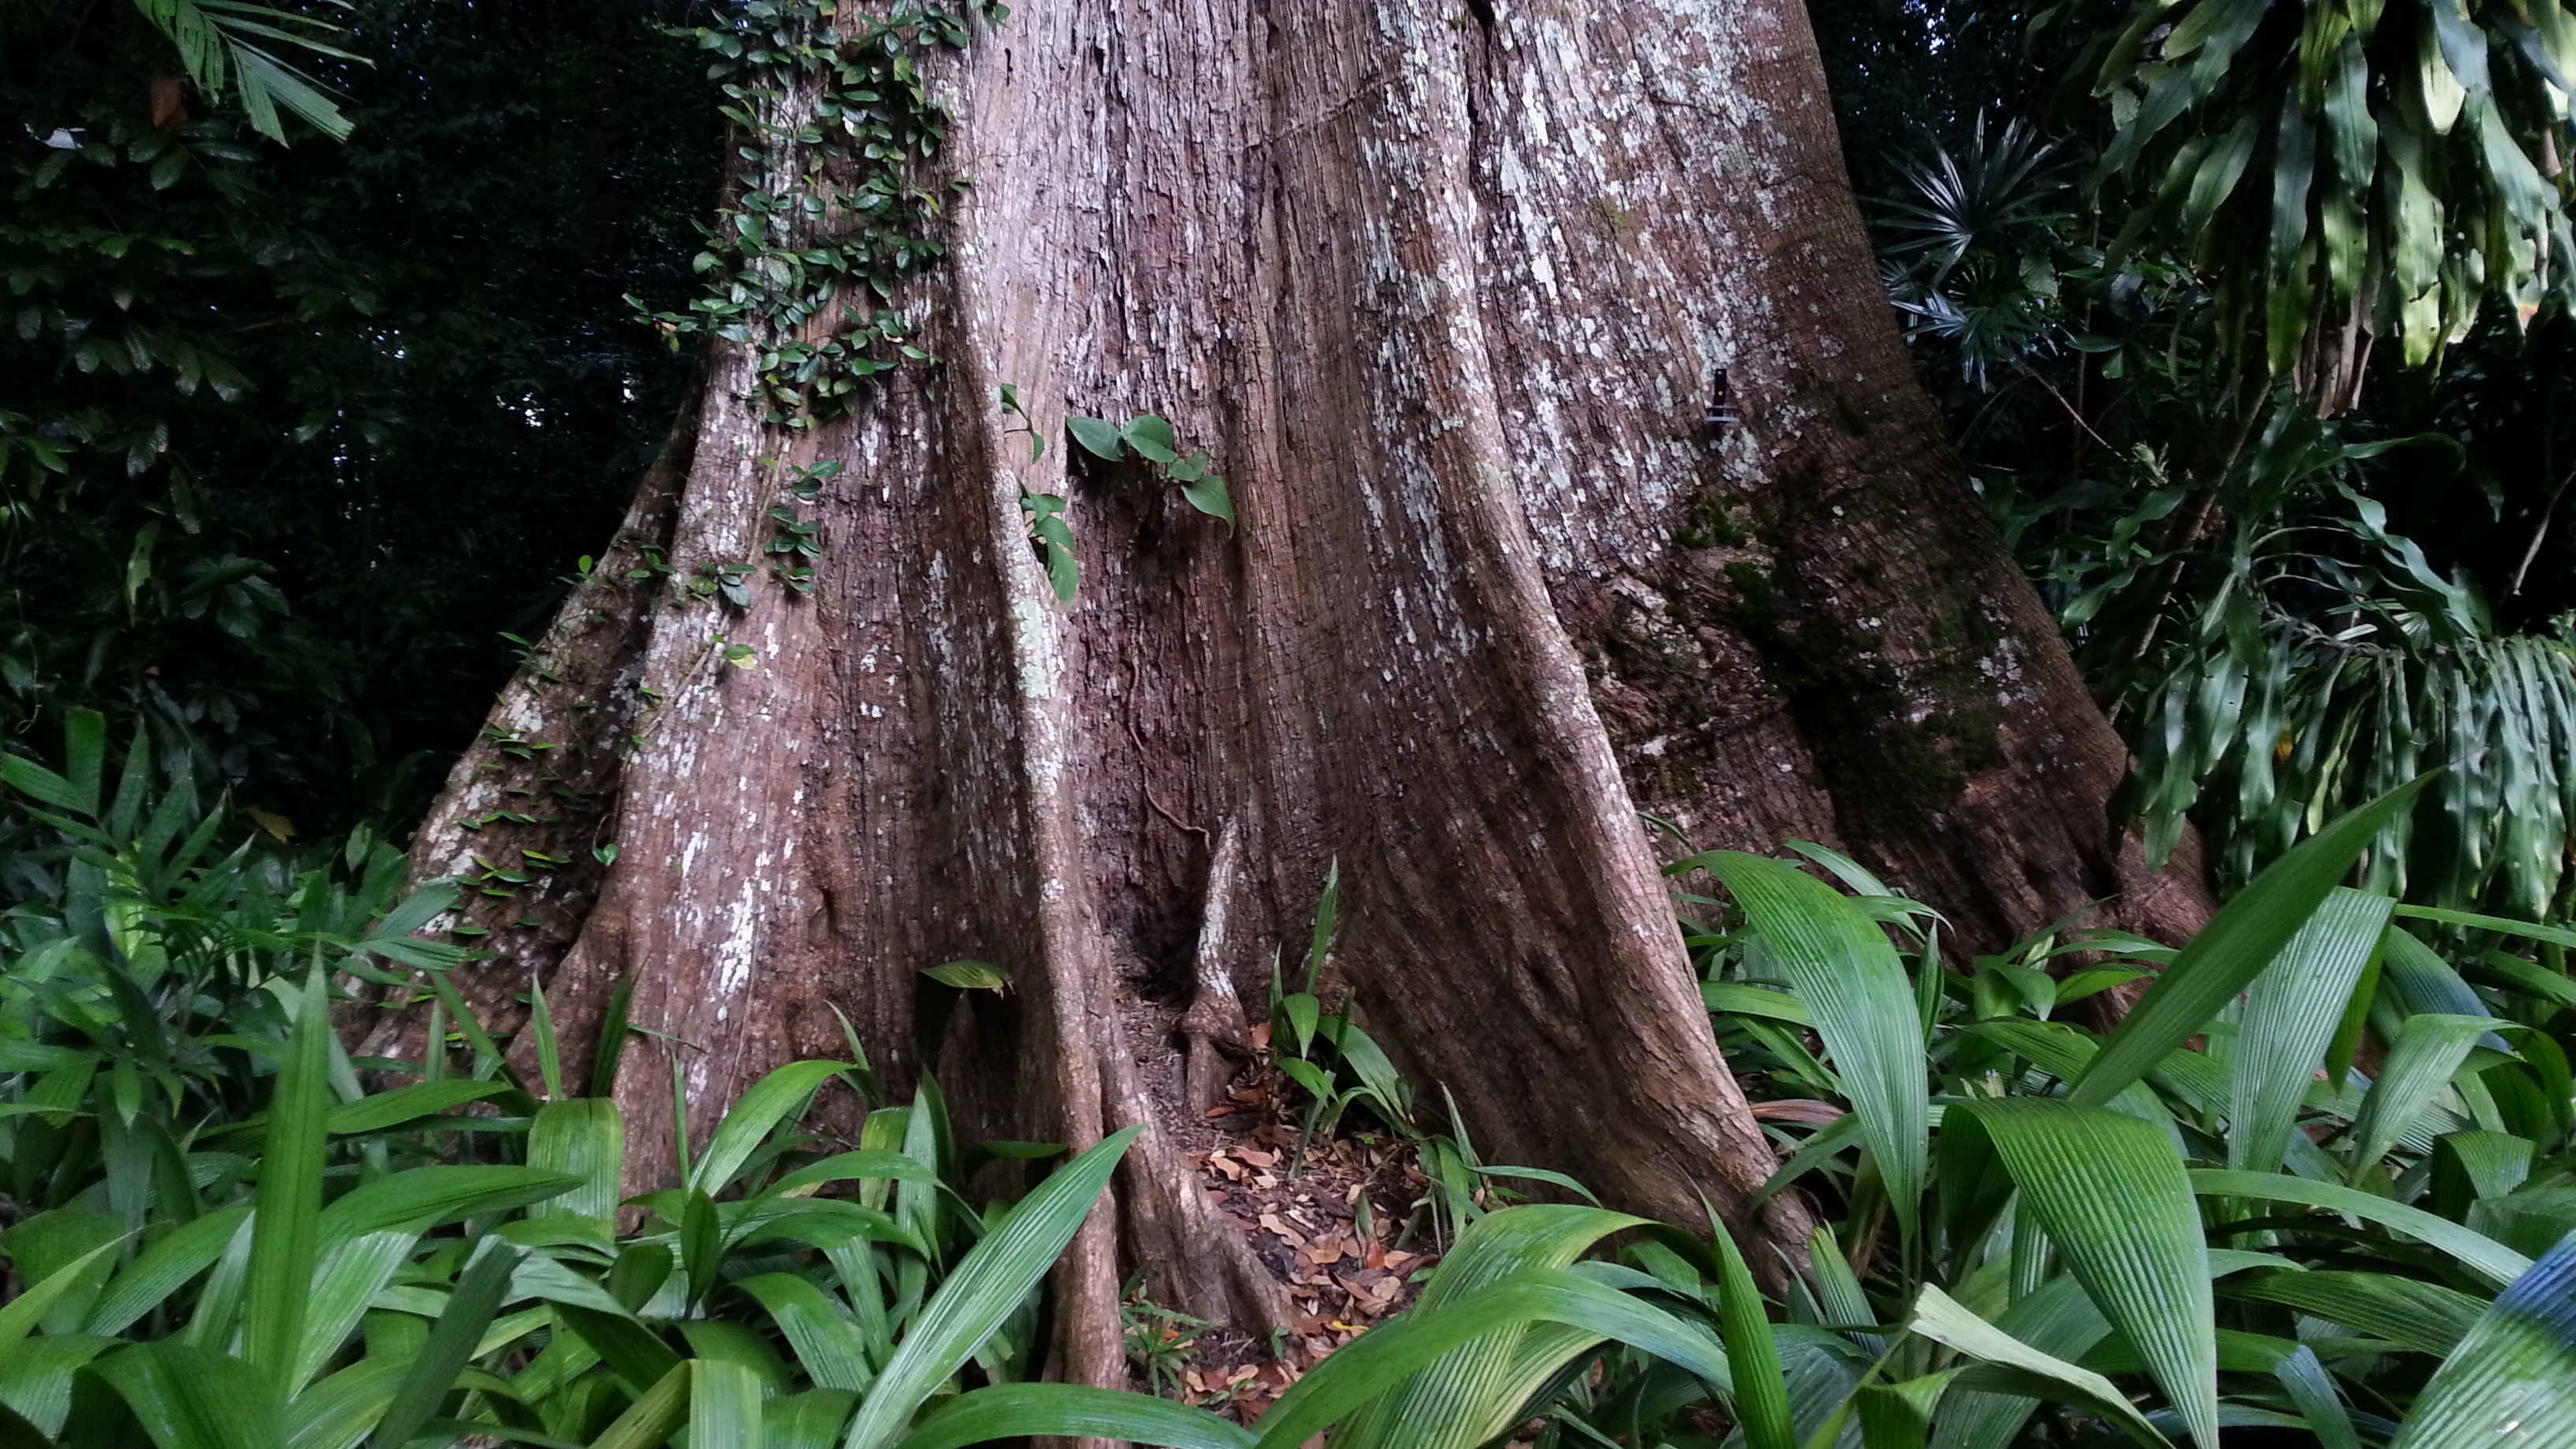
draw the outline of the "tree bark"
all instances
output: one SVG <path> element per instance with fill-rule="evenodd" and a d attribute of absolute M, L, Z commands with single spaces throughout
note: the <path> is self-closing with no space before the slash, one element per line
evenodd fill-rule
<path fill-rule="evenodd" d="M 1059 1277 L 1059 1372 L 1117 1382 L 1119 1258 L 1157 1268 L 1159 1301 L 1247 1323 L 1278 1312 L 1178 1160 L 1169 1129 L 1196 1118 L 1228 1030 L 1224 988 L 1259 1012 L 1279 942 L 1299 937 L 1331 860 L 1344 881 L 1336 967 L 1370 1029 L 1423 1089 L 1448 1088 L 1486 1158 L 1568 1170 L 1626 1209 L 1693 1221 L 1704 1198 L 1739 1229 L 1803 1237 L 1795 1201 L 1744 1219 L 1774 1160 L 1711 1040 L 1642 810 L 1707 846 L 1838 845 L 1947 912 L 1963 948 L 1986 949 L 2098 902 L 2097 921 L 2178 937 L 2207 910 L 2192 862 L 2153 874 L 2105 816 L 2126 757 L 1956 466 L 1901 350 L 1843 171 L 1810 35 L 1787 0 L 1616 7 L 1534 0 L 1091 1 L 1031 7 L 978 38 L 940 79 L 956 117 L 943 167 L 975 183 L 950 215 L 947 263 L 905 304 L 932 352 L 843 422 L 794 434 L 758 422 L 744 349 L 717 348 L 697 414 L 645 484 L 619 542 L 531 656 L 418 838 L 417 871 L 485 881 L 464 912 L 491 930 L 479 999 L 506 1023 L 533 973 L 578 1052 L 614 980 L 634 978 L 633 1019 L 675 1042 L 693 1098 L 713 1109 L 788 1058 L 844 1053 L 843 1016 L 891 1084 L 933 1070 L 969 1131 L 1085 1144 L 1130 1122 L 1150 1130 Z M 1217 456 L 1243 523 L 1234 535 L 1149 478 L 1060 444 L 1063 418 L 1153 413 Z M 692 570 L 762 559 L 785 465 L 845 462 L 815 507 L 829 541 L 811 598 L 759 577 L 748 609 L 690 596 Z M 1076 604 L 1058 608 L 1030 543 L 1022 493 L 1067 496 L 1084 572 Z M 671 1095 L 658 1063 L 620 1079 L 633 1140 L 668 1145 Z M 917 973 L 957 957 L 999 963 L 1014 990 L 955 994 Z M 997 403 L 1009 383 L 1038 419 L 1042 459 Z M 1742 423 L 1704 423 L 1721 375 Z"/>

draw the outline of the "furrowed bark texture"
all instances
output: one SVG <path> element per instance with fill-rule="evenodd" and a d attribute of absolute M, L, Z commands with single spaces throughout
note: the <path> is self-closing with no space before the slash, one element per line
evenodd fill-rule
<path fill-rule="evenodd" d="M 420 840 L 424 875 L 474 874 L 525 846 L 578 859 L 613 839 L 617 856 L 468 907 L 495 931 L 486 1005 L 540 973 L 568 1036 L 584 1040 L 614 979 L 633 976 L 635 1020 L 676 1040 L 690 1087 L 711 1111 L 785 1059 L 844 1051 L 841 1013 L 893 1084 L 933 1069 L 974 1132 L 1085 1143 L 1132 1122 L 1152 1129 L 1061 1277 L 1060 1372 L 1114 1382 L 1119 1254 L 1158 1269 L 1161 1302 L 1256 1322 L 1277 1309 L 1177 1162 L 1165 1127 L 1194 1117 L 1242 1028 L 1224 988 L 1259 1012 L 1279 943 L 1299 937 L 1331 859 L 1343 875 L 1339 980 L 1430 1101 L 1449 1088 L 1485 1158 L 1569 1170 L 1624 1208 L 1688 1221 L 1704 1196 L 1732 1218 L 1774 1162 L 1710 1039 L 1641 809 L 1710 847 L 1835 843 L 1947 911 L 1968 946 L 1991 947 L 2106 897 L 2105 920 L 2179 936 L 2206 910 L 2191 872 L 2159 878 L 2108 840 L 2105 809 L 2125 758 L 1947 451 L 1899 346 L 1846 182 L 1804 17 L 1781 0 L 1688 0 L 1647 8 L 1516 0 L 1089 1 L 1029 7 L 977 40 L 942 80 L 956 115 L 946 167 L 970 178 L 937 280 L 907 299 L 941 364 L 910 368 L 852 419 L 801 435 L 763 428 L 744 403 L 745 357 L 717 353 L 683 476 L 646 488 L 624 555 L 652 541 L 675 575 L 600 579 L 572 600 Z M 1217 456 L 1244 524 L 1233 537 L 1141 470 L 1091 461 L 1061 440 L 1064 417 L 1149 413 Z M 845 463 L 816 508 L 829 540 L 810 599 L 762 577 L 748 610 L 684 597 L 692 569 L 762 559 L 784 464 Z M 1084 570 L 1077 606 L 1059 609 L 1029 544 L 1022 492 L 1067 496 Z M 667 1141 L 671 1100 L 658 1062 L 620 1083 L 636 1140 Z M 553 818 L 460 831 L 552 773 L 579 777 Z M 1001 964 L 1014 991 L 957 995 L 916 973 L 957 957 Z M 1036 414 L 1044 458 L 997 403 L 1009 383 Z M 1721 368 L 1744 422 L 1703 426 Z"/>

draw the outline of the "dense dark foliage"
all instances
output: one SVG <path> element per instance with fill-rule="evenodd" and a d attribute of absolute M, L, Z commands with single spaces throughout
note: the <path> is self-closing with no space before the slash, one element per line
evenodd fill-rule
<path fill-rule="evenodd" d="M 721 130 L 699 60 L 657 29 L 679 6 L 370 3 L 345 14 L 340 44 L 369 61 L 332 70 L 355 130 L 347 142 L 270 143 L 178 80 L 173 49 L 127 0 L 42 0 L 0 8 L 0 113 L 27 121 L 0 134 L 0 272 L 12 325 L 0 333 L 0 558 L 0 709 L 16 734 L 73 703 L 152 718 L 166 747 L 193 750 L 203 773 L 308 829 L 411 814 L 514 660 L 503 631 L 532 632 L 579 554 L 599 546 L 675 407 L 688 363 L 636 320 L 626 295 L 676 305 L 716 181 Z"/>

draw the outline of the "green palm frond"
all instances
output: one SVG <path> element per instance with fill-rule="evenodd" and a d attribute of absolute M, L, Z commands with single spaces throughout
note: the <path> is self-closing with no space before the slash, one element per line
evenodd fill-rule
<path fill-rule="evenodd" d="M 346 138 L 352 126 L 315 78 L 278 58 L 276 48 L 291 48 L 311 54 L 364 63 L 361 58 L 328 42 L 340 29 L 308 15 L 241 0 L 134 0 L 140 12 L 173 41 L 192 82 L 207 95 L 221 97 L 229 87 L 256 130 L 278 141 L 287 140 L 279 110 L 291 112 L 334 140 Z M 344 0 L 325 0 L 345 10 Z"/>

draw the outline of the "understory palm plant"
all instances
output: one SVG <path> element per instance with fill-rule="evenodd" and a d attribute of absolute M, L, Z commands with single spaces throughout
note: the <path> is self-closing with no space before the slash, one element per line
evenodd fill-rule
<path fill-rule="evenodd" d="M 2576 994 L 2557 957 L 2576 934 L 2336 885 L 2429 782 L 2412 782 L 2292 849 L 2181 950 L 2066 927 L 1960 972 L 1941 963 L 1939 917 L 1831 851 L 1801 845 L 1806 865 L 1723 851 L 1694 857 L 1724 888 L 1691 938 L 1721 1041 L 1755 1087 L 1786 1157 L 1769 1190 L 1807 1192 L 1829 1221 L 1792 1261 L 1758 1265 L 1790 1286 L 1775 1308 L 1736 1244 L 1584 1205 L 1460 1209 L 1454 1242 L 1413 1306 L 1315 1365 L 1252 1428 L 1147 1395 L 1035 1381 L 1043 1276 L 1091 1209 L 1128 1139 L 1075 1155 L 1015 1204 L 976 1209 L 935 1087 L 900 1105 L 865 1100 L 855 1144 L 801 1126 L 817 1093 L 874 1090 L 866 1072 L 830 1061 L 784 1067 L 737 1100 L 664 1189 L 628 1199 L 613 1050 L 575 1095 L 540 1011 L 524 1077 L 442 982 L 454 954 L 408 938 L 440 896 L 385 906 L 399 873 L 368 849 L 283 884 L 132 758 L 109 791 L 103 740 L 75 732 L 65 772 L 5 767 L 65 843 L 17 862 L 51 891 L 17 912 L 0 999 L 0 1123 L 13 1297 L 0 1306 L 0 1443 L 174 1449 L 385 1449 L 464 1442 L 937 1449 L 1032 1435 L 1109 1437 L 1203 1449 L 1293 1449 L 1326 1432 L 1337 1449 L 1461 1449 L 1533 1434 L 1544 1444 L 1951 1449 L 2195 1438 L 2255 1425 L 2335 1448 L 2576 1442 L 2576 1100 L 2561 1036 Z M 328 1024 L 335 990 L 410 980 L 439 1001 L 423 1062 L 350 1061 Z M 1327 1090 L 1359 1075 L 1375 1112 L 1414 1110 L 1354 1027 L 1283 995 L 1285 1026 Z M 2113 1032 L 2061 1021 L 2063 1007 L 2153 969 L 2155 982 Z M 419 1080 L 370 1092 L 359 1072 L 396 1066 Z"/>
<path fill-rule="evenodd" d="M 1859 1442 L 2001 1447 L 2031 1434 L 2215 1440 L 2227 1426 L 2270 1426 L 2337 1447 L 2391 1439 L 2408 1446 L 2576 1441 L 2576 1189 L 2563 1013 L 2576 992 L 2553 958 L 2576 934 L 2337 887 L 2358 856 L 2431 785 L 2417 780 L 2338 820 L 2281 858 L 2179 952 L 2131 939 L 2061 930 L 1960 974 L 1938 964 L 1938 917 L 1829 851 L 1804 846 L 1851 894 L 1782 862 L 1719 851 L 1693 859 L 1725 884 L 1738 926 L 1697 941 L 1729 1055 L 1831 1122 L 1795 1139 L 1774 1188 L 1798 1181 L 1841 1209 L 1790 1295 L 1790 1318 L 1824 1331 L 1788 1356 L 1797 1443 L 1842 1420 Z M 2056 1018 L 2061 1007 L 2149 966 L 2155 981 L 2115 1030 L 2102 1035 Z M 2068 975 L 2045 968 L 2076 949 L 2101 962 Z"/>
<path fill-rule="evenodd" d="M 102 721 L 75 715 L 61 773 L 13 756 L 0 765 L 43 834 L 19 840 L 0 1011 L 0 1234 L 15 1292 L 0 1310 L 0 1443 L 177 1449 L 388 1448 L 471 1437 L 540 1444 L 889 1444 L 962 1373 L 1000 1384 L 1032 1371 L 1040 1279 L 1085 1216 L 1126 1142 L 1116 1137 L 1077 1158 L 1015 1205 L 977 1212 L 959 1193 L 974 1158 L 953 1144 L 935 1088 L 865 1114 L 855 1150 L 832 1152 L 797 1126 L 818 1090 L 867 1077 L 836 1063 L 797 1063 L 756 1084 L 705 1137 L 677 1185 L 622 1204 L 623 1125 L 606 1099 L 570 1095 L 541 1013 L 534 1025 L 538 1080 L 523 1081 L 442 978 L 462 953 L 409 935 L 448 903 L 436 889 L 395 904 L 401 858 L 366 840 L 302 868 L 248 839 L 218 848 L 232 824 L 181 775 L 167 784 L 140 743 L 111 777 Z M 435 998 L 425 1062 L 351 1061 L 330 1028 L 329 1004 L 342 987 L 417 983 Z M 415 1085 L 369 1091 L 359 1071 L 405 1068 Z M 451 1032 L 470 1070 L 449 1072 Z"/>

